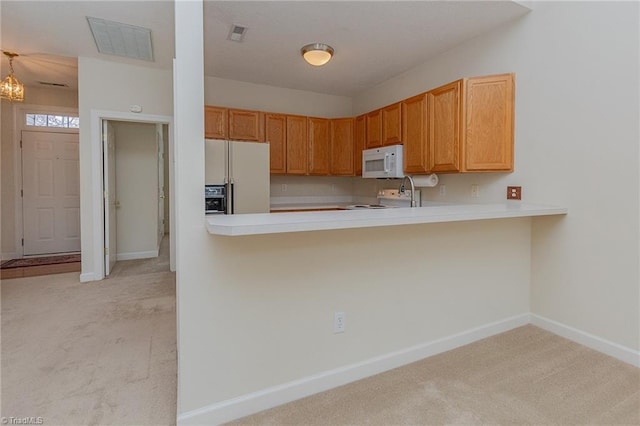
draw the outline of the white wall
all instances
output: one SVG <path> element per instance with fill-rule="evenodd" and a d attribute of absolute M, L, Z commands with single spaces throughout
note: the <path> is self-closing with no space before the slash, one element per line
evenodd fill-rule
<path fill-rule="evenodd" d="M 117 258 L 123 260 L 157 256 L 158 244 L 158 153 L 155 124 L 112 121 L 115 133 L 116 189 L 117 199 L 120 205 L 116 211 L 117 233 Z"/>
<path fill-rule="evenodd" d="M 640 350 L 639 261 L 639 167 L 638 163 L 639 69 L 638 4 L 634 2 L 537 2 L 532 12 L 517 21 L 462 45 L 355 98 L 354 111 L 361 113 L 464 76 L 516 72 L 515 172 L 511 174 L 441 175 L 441 182 L 447 185 L 447 196 L 439 196 L 436 189 L 423 191 L 423 196 L 440 201 L 458 200 L 486 202 L 504 200 L 507 185 L 523 185 L 523 201 L 567 206 L 570 214 L 565 218 L 536 219 L 533 223 L 532 299 L 531 310 L 536 314 L 635 350 Z M 473 182 L 481 185 L 480 200 L 470 198 L 470 186 Z"/>
<path fill-rule="evenodd" d="M 91 127 L 91 110 L 98 110 L 120 112 L 129 112 L 129 105 L 141 105 L 145 114 L 172 116 L 172 72 L 168 70 L 161 70 L 106 61 L 81 56 L 78 60 L 79 91 L 80 139 L 81 212 L 82 258 L 82 274 L 91 278 L 98 266 L 94 264 L 94 229 L 101 224 L 94 224 L 93 192 L 94 184 L 93 157 L 100 154 L 100 140 L 92 140 Z"/>
<path fill-rule="evenodd" d="M 352 115 L 352 100 L 348 97 L 322 94 L 318 93 L 243 82 L 206 76 L 204 80 L 205 88 L 205 104 L 245 109 L 251 109 L 269 112 L 314 116 L 329 118 L 347 117 Z"/>
<path fill-rule="evenodd" d="M 55 107 L 78 108 L 78 95 L 76 91 L 64 89 L 46 88 L 27 86 L 25 90 L 25 99 L 23 103 L 11 103 L 5 100 L 1 100 L 0 115 L 1 119 L 0 150 L 2 177 L 0 187 L 0 208 L 1 226 L 0 230 L 2 259 L 15 257 L 18 250 L 15 246 L 16 235 L 15 230 L 15 172 L 14 168 L 16 155 L 14 148 L 15 133 L 19 131 L 16 126 L 15 108 L 25 105 L 36 106 L 51 106 L 54 111 Z M 3 70 L 2 75 L 5 75 Z"/>

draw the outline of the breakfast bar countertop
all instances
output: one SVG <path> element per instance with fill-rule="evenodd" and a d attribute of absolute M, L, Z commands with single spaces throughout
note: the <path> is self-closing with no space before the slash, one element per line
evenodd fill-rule
<path fill-rule="evenodd" d="M 210 234 L 232 236 L 329 230 L 420 224 L 510 218 L 556 215 L 564 215 L 569 212 L 565 207 L 509 202 L 494 204 L 467 204 L 406 208 L 349 210 L 336 211 L 294 212 L 272 214 L 270 213 L 231 215 L 210 215 L 205 217 L 206 228 Z"/>

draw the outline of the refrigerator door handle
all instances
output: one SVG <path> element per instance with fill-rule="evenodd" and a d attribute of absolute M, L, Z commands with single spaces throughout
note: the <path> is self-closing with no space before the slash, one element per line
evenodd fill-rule
<path fill-rule="evenodd" d="M 232 179 L 230 183 L 229 182 L 230 192 L 230 199 L 231 197 L 230 204 L 230 214 L 235 214 L 235 203 L 234 184 Z"/>

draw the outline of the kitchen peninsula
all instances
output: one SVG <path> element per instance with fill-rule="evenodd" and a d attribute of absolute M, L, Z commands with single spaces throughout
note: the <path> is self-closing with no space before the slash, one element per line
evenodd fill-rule
<path fill-rule="evenodd" d="M 275 214 L 215 215 L 206 217 L 206 226 L 209 234 L 233 236 L 344 229 L 453 222 L 558 215 L 568 214 L 567 208 L 532 204 L 512 203 L 514 204 L 471 204 L 371 210 L 352 210 L 279 213 Z"/>

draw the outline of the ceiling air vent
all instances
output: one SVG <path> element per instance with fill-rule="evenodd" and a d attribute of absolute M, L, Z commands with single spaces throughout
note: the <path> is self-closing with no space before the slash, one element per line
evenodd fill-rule
<path fill-rule="evenodd" d="M 64 83 L 47 82 L 39 81 L 37 82 L 41 85 L 57 87 L 69 87 L 68 84 Z"/>
<path fill-rule="evenodd" d="M 151 40 L 151 31 L 150 29 L 92 17 L 87 17 L 99 53 L 121 56 L 150 61 L 154 61 Z"/>
<path fill-rule="evenodd" d="M 247 29 L 247 27 L 242 26 L 234 24 L 233 24 L 230 31 L 228 39 L 232 41 L 241 42 L 242 42 L 246 33 Z"/>

